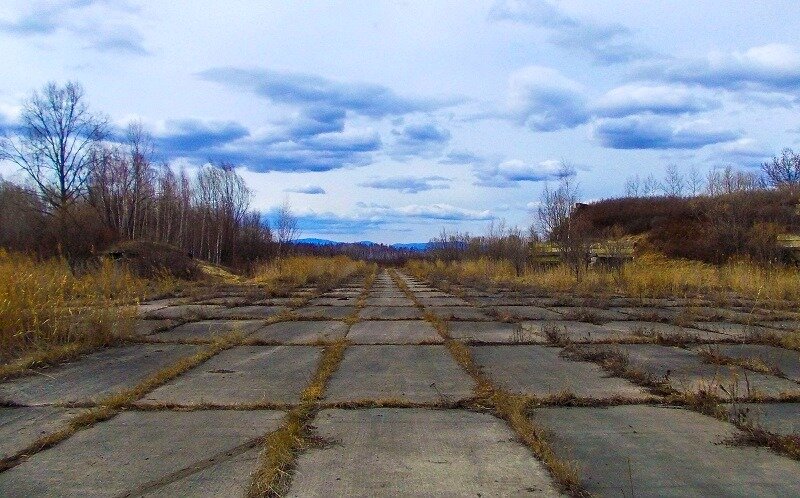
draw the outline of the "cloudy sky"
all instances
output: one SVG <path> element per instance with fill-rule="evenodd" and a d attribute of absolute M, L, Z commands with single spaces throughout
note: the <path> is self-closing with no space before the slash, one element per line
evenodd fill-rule
<path fill-rule="evenodd" d="M 752 169 L 784 147 L 800 147 L 800 3 L 795 0 L 675 0 L 665 1 L 612 0 L 386 1 L 364 0 L 316 1 L 4 0 L 0 6 L 0 48 L 6 68 L 0 81 L 0 128 L 8 129 L 18 116 L 20 100 L 49 81 L 81 81 L 92 109 L 106 114 L 118 126 L 140 119 L 155 137 L 162 160 L 190 169 L 212 159 L 237 163 L 254 193 L 253 206 L 267 213 L 287 199 L 301 219 L 302 236 L 387 242 L 425 241 L 443 228 L 482 233 L 493 218 L 524 227 L 530 224 L 543 186 L 557 181 L 562 161 L 572 165 L 583 200 L 621 195 L 628 176 L 661 175 L 668 164 L 704 171 L 726 165 Z M 6 179 L 17 175 L 6 163 L 0 169 Z"/>

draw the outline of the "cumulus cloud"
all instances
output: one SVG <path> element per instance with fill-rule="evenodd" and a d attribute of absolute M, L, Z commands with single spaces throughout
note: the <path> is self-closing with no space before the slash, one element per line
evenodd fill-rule
<path fill-rule="evenodd" d="M 740 134 L 732 131 L 711 129 L 703 122 L 692 122 L 681 124 L 676 124 L 660 118 L 644 116 L 632 116 L 627 118 L 601 120 L 596 124 L 594 132 L 595 139 L 601 143 L 604 147 L 616 149 L 698 149 L 708 145 L 733 141 L 740 138 Z"/>
<path fill-rule="evenodd" d="M 710 161 L 718 165 L 723 165 L 734 164 L 738 166 L 755 168 L 760 167 L 762 163 L 770 159 L 775 154 L 770 149 L 751 138 L 742 138 L 735 141 L 724 143 L 714 147 L 709 156 Z"/>
<path fill-rule="evenodd" d="M 510 114 L 518 123 L 536 131 L 553 131 L 568 128 L 572 128 L 585 123 L 589 118 L 583 86 L 563 75 L 555 69 L 538 66 L 530 66 L 512 74 L 509 81 L 509 96 L 508 105 Z"/>
<path fill-rule="evenodd" d="M 372 154 L 381 148 L 381 139 L 376 131 L 369 129 L 346 129 L 336 132 L 316 133 L 319 129 L 303 134 L 294 126 L 294 122 L 286 123 L 277 130 L 255 132 L 236 122 L 190 120 L 167 121 L 162 129 L 155 133 L 155 140 L 160 152 L 168 158 L 182 157 L 197 161 L 228 161 L 242 165 L 253 171 L 265 172 L 270 171 L 327 171 L 348 166 L 359 166 L 369 164 L 373 161 Z"/>
<path fill-rule="evenodd" d="M 719 108 L 722 104 L 719 100 L 696 89 L 691 89 L 682 85 L 653 85 L 631 84 L 614 88 L 596 100 L 592 105 L 592 113 L 598 116 L 618 118 L 638 114 L 647 113 L 669 115 L 704 112 Z"/>
<path fill-rule="evenodd" d="M 699 85 L 711 88 L 722 88 L 732 90 L 792 91 L 800 90 L 800 51 L 797 47 L 783 44 L 768 44 L 748 49 L 744 52 L 736 51 L 727 53 L 713 52 L 703 58 L 691 59 L 677 59 L 648 65 L 642 72 L 644 76 L 676 82 Z"/>
<path fill-rule="evenodd" d="M 250 92 L 278 103 L 306 106 L 321 106 L 349 111 L 361 115 L 375 118 L 400 115 L 420 111 L 429 111 L 454 104 L 456 101 L 440 101 L 433 99 L 421 99 L 400 96 L 390 89 L 381 85 L 353 82 L 342 82 L 331 80 L 314 74 L 281 72 L 265 69 L 250 69 L 230 67 L 217 67 L 198 73 L 201 78 Z"/>
<path fill-rule="evenodd" d="M 455 165 L 456 164 L 479 164 L 484 162 L 484 158 L 481 156 L 466 150 L 454 150 L 449 152 L 442 158 L 438 162 L 441 164 Z"/>
<path fill-rule="evenodd" d="M 515 159 L 494 164 L 475 167 L 473 171 L 476 179 L 475 185 L 492 187 L 509 188 L 518 187 L 521 182 L 536 182 L 549 181 L 577 174 L 573 168 L 567 167 L 560 161 L 548 160 L 533 164 Z"/>
<path fill-rule="evenodd" d="M 600 64 L 614 64 L 650 58 L 656 56 L 652 51 L 632 41 L 632 34 L 629 29 L 620 24 L 604 24 L 581 19 L 568 15 L 550 3 L 544 0 L 498 0 L 489 11 L 489 19 L 493 21 L 506 21 L 536 26 L 550 31 L 550 42 L 565 48 L 581 50 L 589 54 Z"/>
<path fill-rule="evenodd" d="M 416 123 L 406 125 L 400 128 L 396 128 L 392 130 L 394 141 L 389 152 L 391 156 L 397 159 L 406 159 L 412 157 L 419 157 L 428 158 L 438 156 L 449 141 L 451 137 L 449 130 L 434 123 Z"/>
<path fill-rule="evenodd" d="M 319 195 L 327 193 L 322 187 L 315 185 L 306 185 L 304 186 L 289 188 L 284 189 L 284 192 L 291 193 L 299 193 L 313 195 Z"/>
<path fill-rule="evenodd" d="M 230 143 L 249 135 L 249 130 L 241 124 L 231 121 L 203 121 L 196 119 L 186 119 L 184 120 L 170 120 L 165 123 L 165 129 L 156 135 L 156 143 L 163 152 L 170 155 L 191 155 L 197 153 L 209 152 L 222 145 Z"/>
<path fill-rule="evenodd" d="M 450 189 L 448 184 L 451 180 L 447 178 L 439 176 L 412 177 L 410 176 L 399 176 L 395 177 L 371 180 L 357 184 L 363 187 L 388 190 L 396 190 L 403 193 L 417 193 L 425 191 L 440 189 Z"/>
<path fill-rule="evenodd" d="M 137 13 L 138 9 L 123 1 L 95 0 L 57 0 L 48 2 L 29 2 L 16 17 L 10 20 L 0 20 L 0 32 L 16 36 L 49 36 L 61 31 L 67 32 L 81 39 L 90 41 L 88 47 L 105 52 L 114 52 L 119 54 L 146 55 L 151 53 L 145 48 L 143 38 L 138 29 L 133 26 L 132 15 Z"/>

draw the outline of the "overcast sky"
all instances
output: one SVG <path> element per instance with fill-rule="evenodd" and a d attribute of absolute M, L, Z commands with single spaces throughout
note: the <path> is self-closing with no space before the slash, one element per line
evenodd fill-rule
<path fill-rule="evenodd" d="M 800 2 L 793 0 L 547 1 L 543 0 L 489 1 L 224 1 L 4 0 L 0 6 L 0 50 L 5 68 L 0 79 L 0 129 L 10 129 L 18 115 L 21 100 L 49 81 L 83 83 L 91 109 L 105 113 L 119 127 L 138 119 L 153 133 L 162 158 L 177 167 L 194 168 L 210 159 L 237 163 L 254 193 L 253 206 L 266 213 L 288 199 L 300 219 L 303 237 L 390 242 L 426 241 L 444 227 L 482 233 L 491 219 L 506 219 L 510 225 L 529 226 L 543 185 L 556 182 L 562 160 L 571 164 L 584 201 L 622 195 L 626 177 L 652 173 L 660 177 L 668 164 L 705 171 L 728 164 L 751 169 L 783 148 L 800 144 Z M 6 163 L 0 169 L 5 178 L 19 178 Z"/>

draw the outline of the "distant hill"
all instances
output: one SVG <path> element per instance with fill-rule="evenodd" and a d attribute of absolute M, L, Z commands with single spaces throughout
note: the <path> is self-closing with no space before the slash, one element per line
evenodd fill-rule
<path fill-rule="evenodd" d="M 296 244 L 300 244 L 320 246 L 326 246 L 339 245 L 343 243 L 330 240 L 325 239 L 313 238 L 303 238 L 295 241 Z"/>
<path fill-rule="evenodd" d="M 689 198 L 673 197 L 647 197 L 608 199 L 580 205 L 573 215 L 577 220 L 582 220 L 600 237 L 641 236 L 638 248 L 658 252 L 669 256 L 713 262 L 722 262 L 734 255 L 745 255 L 761 259 L 775 258 L 779 251 L 777 244 L 778 237 L 784 234 L 800 234 L 800 190 L 793 189 L 747 191 L 711 196 L 707 195 Z"/>
<path fill-rule="evenodd" d="M 367 247 L 380 245 L 380 244 L 370 241 L 365 240 L 352 243 L 348 243 L 326 239 L 314 238 L 303 238 L 295 241 L 296 244 L 301 244 L 317 246 L 333 246 L 350 244 L 363 246 Z M 399 250 L 412 251 L 417 251 L 421 252 L 427 250 L 429 246 L 429 243 L 425 242 L 423 243 L 397 243 L 388 245 L 388 247 Z"/>
<path fill-rule="evenodd" d="M 403 249 L 413 251 L 421 251 L 419 252 L 426 251 L 429 247 L 430 243 L 424 242 L 426 243 L 401 243 L 391 244 L 391 247 L 397 249 Z"/>

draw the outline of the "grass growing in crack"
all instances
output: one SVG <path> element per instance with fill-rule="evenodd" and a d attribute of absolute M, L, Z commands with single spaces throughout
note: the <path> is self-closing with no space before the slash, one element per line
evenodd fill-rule
<path fill-rule="evenodd" d="M 727 414 L 730 421 L 740 429 L 740 432 L 727 442 L 734 445 L 751 446 L 762 446 L 771 448 L 778 453 L 789 457 L 796 460 L 800 460 L 800 433 L 795 432 L 791 434 L 780 435 L 768 431 L 758 426 L 751 417 L 750 409 L 736 406 Z"/>
<path fill-rule="evenodd" d="M 377 265 L 373 263 L 370 265 L 366 274 L 364 286 L 361 291 L 357 299 L 353 312 L 343 320 L 346 324 L 351 326 L 360 321 L 359 315 L 365 306 L 366 300 L 377 276 Z"/>
<path fill-rule="evenodd" d="M 728 443 L 733 445 L 750 446 L 758 446 L 769 447 L 774 451 L 795 460 L 800 460 L 800 434 L 778 435 L 759 428 L 748 428 L 742 429 L 740 426 L 741 432 L 735 435 Z"/>
<path fill-rule="evenodd" d="M 701 349 L 698 353 L 703 361 L 710 364 L 721 365 L 727 365 L 736 366 L 750 371 L 772 375 L 779 377 L 786 378 L 785 374 L 776 366 L 767 365 L 764 361 L 759 358 L 754 357 L 738 358 L 725 355 L 718 348 L 712 347 Z"/>
<path fill-rule="evenodd" d="M 769 332 L 758 330 L 752 330 L 746 337 L 744 342 L 749 343 L 755 343 L 800 351 L 800 331 L 774 332 Z"/>
<path fill-rule="evenodd" d="M 593 362 L 614 376 L 624 378 L 636 384 L 647 388 L 654 394 L 663 396 L 675 394 L 675 390 L 665 380 L 656 380 L 648 373 L 635 367 L 630 363 L 628 355 L 622 351 L 611 349 L 586 349 L 569 346 L 560 353 L 566 358 Z"/>
<path fill-rule="evenodd" d="M 637 384 L 648 388 L 656 394 L 666 396 L 665 403 L 682 407 L 735 425 L 740 431 L 729 443 L 738 445 L 762 446 L 771 448 L 778 453 L 800 461 L 800 434 L 783 435 L 774 434 L 756 426 L 742 409 L 736 408 L 730 413 L 723 406 L 724 400 L 716 394 L 716 387 L 711 383 L 693 391 L 676 391 L 667 382 L 654 380 L 651 376 L 631 366 L 626 355 L 622 352 L 607 350 L 579 351 L 569 347 L 565 352 L 566 356 L 598 363 L 603 368 L 614 376 L 625 378 Z M 757 395 L 752 395 L 748 392 L 747 399 L 739 399 L 735 379 L 729 389 L 720 386 L 733 400 L 734 404 L 743 401 L 775 401 L 770 398 L 762 398 Z M 796 395 L 778 396 L 778 401 L 795 401 Z"/>
<path fill-rule="evenodd" d="M 475 381 L 476 398 L 473 402 L 477 407 L 491 411 L 494 415 L 506 421 L 517 436 L 546 467 L 560 489 L 573 496 L 586 496 L 587 494 L 580 484 L 579 474 L 575 465 L 558 457 L 553 450 L 547 432 L 536 424 L 528 415 L 531 398 L 523 395 L 516 395 L 495 387 L 483 373 L 474 359 L 468 346 L 462 342 L 452 338 L 449 333 L 447 322 L 434 312 L 425 309 L 401 278 L 393 271 L 389 274 L 397 286 L 424 312 L 423 316 L 425 320 L 432 324 L 444 341 L 446 347 L 454 359 Z"/>
<path fill-rule="evenodd" d="M 288 489 L 294 465 L 298 454 L 316 442 L 311 433 L 310 423 L 318 408 L 317 404 L 323 393 L 328 381 L 338 367 L 343 357 L 348 342 L 342 339 L 324 349 L 320 362 L 311 382 L 302 392 L 300 404 L 288 412 L 282 427 L 267 436 L 264 449 L 261 453 L 259 466 L 252 479 L 248 492 L 248 497 L 282 496 Z"/>
<path fill-rule="evenodd" d="M 542 327 L 542 331 L 546 337 L 552 344 L 563 347 L 569 346 L 572 342 L 564 327 L 554 324 L 547 324 Z"/>
<path fill-rule="evenodd" d="M 17 465 L 32 455 L 55 445 L 68 438 L 78 431 L 92 426 L 97 423 L 112 418 L 134 402 L 153 390 L 195 367 L 221 352 L 237 345 L 241 342 L 241 336 L 237 334 L 230 334 L 216 339 L 206 347 L 194 355 L 180 359 L 175 363 L 157 372 L 135 386 L 105 397 L 98 401 L 95 406 L 77 415 L 68 421 L 65 427 L 53 433 L 47 434 L 14 455 L 0 460 L 0 472 L 4 471 Z"/>
<path fill-rule="evenodd" d="M 536 424 L 527 414 L 532 399 L 526 396 L 512 394 L 493 385 L 480 369 L 467 345 L 450 337 L 446 322 L 432 312 L 425 312 L 425 319 L 433 325 L 445 341 L 445 345 L 453 358 L 475 381 L 476 402 L 477 406 L 490 410 L 494 415 L 506 421 L 517 436 L 547 468 L 561 490 L 573 496 L 582 496 L 587 495 L 580 483 L 579 475 L 575 465 L 558 457 L 553 450 L 547 432 Z M 559 396 L 561 402 L 566 398 Z"/>

